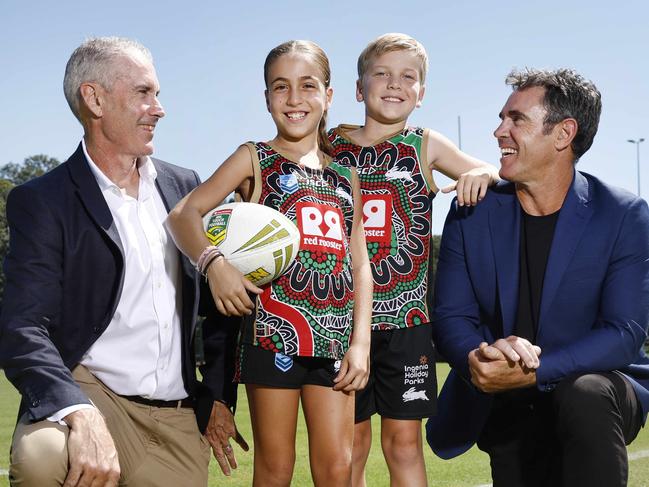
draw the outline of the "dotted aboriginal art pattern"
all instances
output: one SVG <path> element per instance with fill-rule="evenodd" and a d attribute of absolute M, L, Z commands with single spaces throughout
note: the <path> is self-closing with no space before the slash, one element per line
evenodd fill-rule
<path fill-rule="evenodd" d="M 289 355 L 311 356 L 341 359 L 348 348 L 351 335 L 351 319 L 353 307 L 353 285 L 349 241 L 353 218 L 351 170 L 333 162 L 323 170 L 314 170 L 294 163 L 264 143 L 255 143 L 254 147 L 259 165 L 259 178 L 254 182 L 262 188 L 257 202 L 278 210 L 294 221 L 300 230 L 301 240 L 298 256 L 286 273 L 266 287 L 263 294 L 259 297 L 256 315 L 244 324 L 242 339 L 268 350 Z"/>
<path fill-rule="evenodd" d="M 431 217 L 433 193 L 424 172 L 429 170 L 420 159 L 425 142 L 425 131 L 419 128 L 409 128 L 371 147 L 364 147 L 353 144 L 346 136 L 345 130 L 357 127 L 340 127 L 330 132 L 330 139 L 335 149 L 335 158 L 340 164 L 356 167 L 359 177 L 363 199 L 364 224 L 368 251 L 374 280 L 374 302 L 372 326 L 374 330 L 381 330 L 411 327 L 430 322 L 426 302 L 431 242 Z"/>

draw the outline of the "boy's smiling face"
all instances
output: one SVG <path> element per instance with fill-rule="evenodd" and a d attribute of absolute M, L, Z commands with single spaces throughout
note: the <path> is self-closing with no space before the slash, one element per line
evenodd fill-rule
<path fill-rule="evenodd" d="M 421 80 L 421 61 L 414 53 L 403 50 L 398 50 L 385 53 L 371 60 L 364 75 L 357 83 L 357 100 L 365 102 L 366 112 L 366 117 L 383 124 L 395 124 L 406 121 L 411 112 L 420 105 L 424 95 L 424 87 Z"/>

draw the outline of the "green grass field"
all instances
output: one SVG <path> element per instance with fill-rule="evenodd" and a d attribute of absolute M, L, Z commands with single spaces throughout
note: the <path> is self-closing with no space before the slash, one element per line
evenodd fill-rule
<path fill-rule="evenodd" d="M 488 456 L 475 448 L 458 458 L 448 461 L 439 460 L 426 446 L 426 462 L 430 485 L 438 487 L 473 487 L 490 483 Z M 8 487 L 7 472 L 9 459 L 9 448 L 18 405 L 18 395 L 2 374 L 0 374 L 0 487 Z M 224 478 L 215 462 L 210 463 L 210 486 L 242 487 L 252 485 L 252 452 L 244 453 L 237 449 L 237 455 L 240 465 L 230 478 Z M 378 421 L 374 421 L 374 442 L 368 463 L 368 485 L 380 487 L 389 485 L 389 478 L 380 447 Z M 311 485 L 308 461 L 306 428 L 303 421 L 299 421 L 298 434 L 297 459 L 294 476 L 293 485 L 298 486 Z M 649 456 L 630 460 L 630 487 L 649 487 Z M 245 392 L 241 389 L 237 419 L 239 429 L 252 447 L 252 435 Z M 629 449 L 631 459 L 636 452 L 649 452 L 649 430 L 643 429 Z M 448 372 L 448 367 L 443 364 L 438 366 L 438 377 L 440 385 Z"/>

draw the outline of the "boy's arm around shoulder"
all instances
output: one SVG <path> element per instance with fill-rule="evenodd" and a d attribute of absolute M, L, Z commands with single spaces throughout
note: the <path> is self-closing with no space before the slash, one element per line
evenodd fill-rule
<path fill-rule="evenodd" d="M 487 188 L 500 180 L 497 169 L 492 165 L 471 156 L 463 152 L 448 139 L 439 133 L 426 128 L 427 134 L 426 139 L 426 162 L 430 171 L 436 170 L 457 182 L 440 189 L 444 194 L 456 190 L 459 206 L 474 206 L 484 198 Z"/>

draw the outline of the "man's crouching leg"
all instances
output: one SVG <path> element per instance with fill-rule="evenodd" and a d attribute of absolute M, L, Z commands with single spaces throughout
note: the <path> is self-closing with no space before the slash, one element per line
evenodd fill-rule
<path fill-rule="evenodd" d="M 562 453 L 563 486 L 582 485 L 610 487 L 627 485 L 628 465 L 626 446 L 637 436 L 641 423 L 641 414 L 639 404 L 632 386 L 622 375 L 616 372 L 609 373 L 589 374 L 568 378 L 560 382 L 553 394 L 553 404 L 556 416 L 556 430 Z"/>
<path fill-rule="evenodd" d="M 46 420 L 34 423 L 29 423 L 25 414 L 17 424 L 13 438 L 10 457 L 11 463 L 9 471 L 9 479 L 11 487 L 57 487 L 62 485 L 66 477 L 68 469 L 67 439 L 69 431 L 68 427 Z"/>

